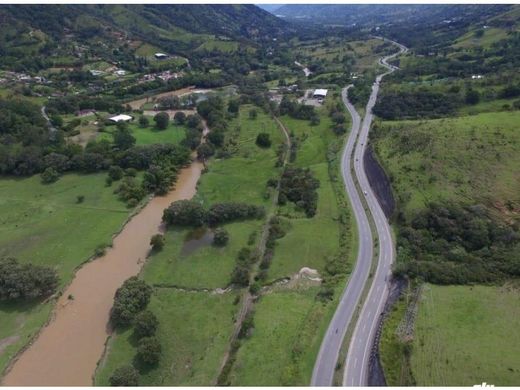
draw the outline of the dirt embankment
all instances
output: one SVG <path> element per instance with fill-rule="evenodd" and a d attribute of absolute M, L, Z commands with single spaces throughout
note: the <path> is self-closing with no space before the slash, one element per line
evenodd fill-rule
<path fill-rule="evenodd" d="M 385 172 L 375 157 L 372 147 L 368 146 L 364 155 L 364 165 L 370 185 L 374 192 L 387 218 L 391 218 L 395 208 L 395 201 L 392 190 L 390 181 Z"/>

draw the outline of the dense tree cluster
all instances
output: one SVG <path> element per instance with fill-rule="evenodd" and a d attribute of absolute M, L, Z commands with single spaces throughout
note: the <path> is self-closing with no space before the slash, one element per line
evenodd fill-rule
<path fill-rule="evenodd" d="M 318 197 L 317 189 L 320 184 L 309 169 L 297 168 L 289 167 L 283 172 L 280 184 L 279 204 L 285 204 L 288 200 L 296 204 L 296 206 L 304 210 L 307 217 L 313 217 L 316 213 Z"/>
<path fill-rule="evenodd" d="M 415 91 L 387 91 L 381 94 L 376 103 L 373 109 L 374 114 L 384 119 L 388 120 L 418 118 L 435 118 L 449 115 L 454 113 L 461 104 L 457 95 L 452 95 L 420 89 Z"/>
<path fill-rule="evenodd" d="M 131 387 L 138 386 L 139 378 L 139 373 L 134 367 L 130 366 L 123 366 L 116 369 L 109 378 L 109 382 L 111 386 L 118 387 Z"/>
<path fill-rule="evenodd" d="M 112 324 L 117 327 L 130 325 L 139 313 L 146 308 L 150 300 L 152 292 L 152 288 L 143 281 L 134 276 L 126 280 L 120 288 L 116 292 L 110 317 Z"/>
<path fill-rule="evenodd" d="M 284 96 L 281 101 L 279 107 L 279 111 L 280 115 L 288 115 L 293 118 L 297 119 L 308 120 L 312 120 L 317 115 L 313 106 L 301 104 L 296 101 L 291 99 L 287 96 Z"/>
<path fill-rule="evenodd" d="M 395 272 L 439 284 L 459 284 L 491 282 L 508 277 L 520 277 L 520 257 L 519 253 L 520 234 L 509 226 L 500 224 L 487 216 L 485 207 L 479 205 L 468 207 L 453 205 L 430 204 L 427 209 L 417 213 L 408 224 L 400 228 L 398 240 L 398 263 Z"/>
<path fill-rule="evenodd" d="M 163 216 L 163 220 L 167 225 L 176 226 L 200 226 L 208 224 L 213 226 L 239 220 L 262 218 L 265 214 L 265 209 L 261 206 L 252 205 L 244 203 L 235 202 L 218 203 L 211 205 L 207 211 L 199 202 L 192 200 L 180 200 L 172 203 L 169 207 L 164 210 Z"/>
<path fill-rule="evenodd" d="M 0 301 L 27 300 L 48 296 L 54 292 L 58 284 L 58 277 L 56 272 L 52 268 L 39 266 L 27 263 L 22 265 L 15 258 L 4 258 L 0 260 Z"/>

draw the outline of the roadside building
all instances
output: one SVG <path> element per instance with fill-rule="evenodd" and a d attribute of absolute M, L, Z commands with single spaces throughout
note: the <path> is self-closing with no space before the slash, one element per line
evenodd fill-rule
<path fill-rule="evenodd" d="M 321 99 L 323 100 L 327 96 L 328 90 L 326 89 L 316 89 L 313 93 L 313 98 L 316 99 Z"/>
<path fill-rule="evenodd" d="M 128 122 L 134 119 L 133 118 L 133 117 L 129 115 L 124 114 L 121 114 L 108 118 L 108 120 L 114 122 L 114 123 L 123 122 Z"/>

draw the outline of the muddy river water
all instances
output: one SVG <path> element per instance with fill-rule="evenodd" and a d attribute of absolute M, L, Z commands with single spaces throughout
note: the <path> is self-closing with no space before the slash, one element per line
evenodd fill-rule
<path fill-rule="evenodd" d="M 180 171 L 175 188 L 163 197 L 155 197 L 136 215 L 130 220 L 113 240 L 113 246 L 109 248 L 104 256 L 85 264 L 76 274 L 72 282 L 57 302 L 53 318 L 41 332 L 32 345 L 21 354 L 3 380 L 2 385 L 13 386 L 92 386 L 92 377 L 98 361 L 102 355 L 105 342 L 110 332 L 108 325 L 109 313 L 113 303 L 114 294 L 126 279 L 139 273 L 143 265 L 150 248 L 150 237 L 160 231 L 163 211 L 172 201 L 191 198 L 196 193 L 196 185 L 203 168 L 201 163 L 194 161 L 190 166 Z"/>

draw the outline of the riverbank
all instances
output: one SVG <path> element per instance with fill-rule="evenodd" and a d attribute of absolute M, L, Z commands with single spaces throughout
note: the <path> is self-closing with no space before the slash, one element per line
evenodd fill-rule
<path fill-rule="evenodd" d="M 43 386 L 48 385 L 88 386 L 92 384 L 92 375 L 103 352 L 105 342 L 110 332 L 108 325 L 109 315 L 115 292 L 126 279 L 138 273 L 143 265 L 150 247 L 150 237 L 161 230 L 162 211 L 172 202 L 181 199 L 189 199 L 195 194 L 197 183 L 203 168 L 202 164 L 194 161 L 190 166 L 180 171 L 175 188 L 163 197 L 155 197 L 136 215 L 128 222 L 113 242 L 113 246 L 107 250 L 105 255 L 84 265 L 77 273 L 71 284 L 67 287 L 58 301 L 54 310 L 53 318 L 36 339 L 13 363 L 4 378 L 2 384 L 7 385 Z"/>

